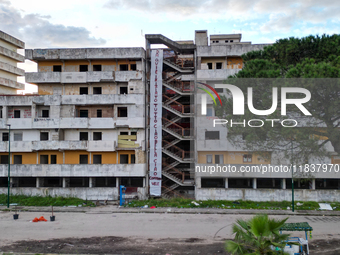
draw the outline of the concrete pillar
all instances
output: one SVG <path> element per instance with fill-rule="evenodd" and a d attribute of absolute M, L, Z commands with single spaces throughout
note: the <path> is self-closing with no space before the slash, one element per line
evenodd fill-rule
<path fill-rule="evenodd" d="M 38 176 L 36 179 L 36 188 L 39 188 L 40 186 L 40 179 Z"/>
<path fill-rule="evenodd" d="M 286 179 L 281 179 L 281 187 L 282 189 L 286 189 Z"/>
<path fill-rule="evenodd" d="M 94 179 L 93 177 L 89 177 L 89 187 L 92 188 L 93 187 L 93 183 Z"/>
<path fill-rule="evenodd" d="M 3 106 L 2 111 L 2 117 L 3 119 L 7 119 L 8 117 L 8 107 L 7 106 Z"/>
<path fill-rule="evenodd" d="M 257 189 L 257 178 L 253 178 L 253 189 Z"/>
<path fill-rule="evenodd" d="M 36 113 L 36 104 L 33 103 L 31 106 L 31 118 L 33 119 L 39 117 L 39 112 L 37 117 Z"/>
<path fill-rule="evenodd" d="M 66 188 L 66 178 L 64 178 L 66 177 L 62 178 L 62 183 L 63 181 L 62 187 L 65 188 Z"/>
<path fill-rule="evenodd" d="M 146 187 L 146 178 L 143 178 L 143 187 Z"/>
<path fill-rule="evenodd" d="M 120 178 L 116 177 L 116 187 L 119 188 L 119 179 Z"/>
<path fill-rule="evenodd" d="M 314 190 L 316 189 L 316 181 L 317 180 L 313 179 L 309 182 L 311 182 L 311 189 Z"/>
<path fill-rule="evenodd" d="M 225 188 L 228 189 L 228 178 L 225 178 Z"/>
<path fill-rule="evenodd" d="M 201 178 L 199 177 L 197 177 L 195 181 L 196 188 L 201 188 Z"/>

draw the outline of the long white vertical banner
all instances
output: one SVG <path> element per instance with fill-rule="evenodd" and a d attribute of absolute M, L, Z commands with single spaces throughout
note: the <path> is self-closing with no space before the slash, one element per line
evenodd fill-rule
<path fill-rule="evenodd" d="M 150 156 L 149 160 L 150 178 L 150 195 L 155 196 L 161 196 L 162 165 L 162 78 L 163 56 L 163 50 L 151 50 L 151 64 L 150 87 Z"/>

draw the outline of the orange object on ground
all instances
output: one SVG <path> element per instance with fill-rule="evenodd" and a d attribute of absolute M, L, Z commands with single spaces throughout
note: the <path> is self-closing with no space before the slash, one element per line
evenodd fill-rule
<path fill-rule="evenodd" d="M 43 221 L 47 222 L 47 220 L 42 216 L 38 219 L 36 216 L 32 221 L 32 222 L 36 222 Z"/>

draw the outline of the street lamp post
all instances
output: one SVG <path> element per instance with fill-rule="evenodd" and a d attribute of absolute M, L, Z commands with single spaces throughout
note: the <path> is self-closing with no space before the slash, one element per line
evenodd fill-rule
<path fill-rule="evenodd" d="M 8 144 L 8 189 L 7 204 L 7 208 L 9 208 L 10 198 L 10 160 L 11 156 L 10 149 L 10 131 L 11 125 L 9 124 L 6 125 L 9 127 Z"/>
<path fill-rule="evenodd" d="M 292 212 L 294 212 L 294 181 L 293 176 L 294 166 L 294 162 L 293 147 L 293 143 L 294 139 L 292 137 L 291 144 L 291 152 L 292 160 L 291 158 L 292 162 L 292 180 L 291 178 L 292 182 Z"/>

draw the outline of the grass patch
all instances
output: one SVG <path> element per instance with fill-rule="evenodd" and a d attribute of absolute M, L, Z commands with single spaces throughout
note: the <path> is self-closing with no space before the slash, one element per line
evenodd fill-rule
<path fill-rule="evenodd" d="M 217 200 L 195 201 L 198 205 L 193 204 L 191 199 L 175 198 L 173 199 L 160 199 L 138 200 L 134 200 L 125 205 L 127 207 L 143 207 L 144 205 L 160 207 L 188 208 L 211 208 L 234 209 L 258 209 L 281 210 L 291 210 L 291 203 L 290 201 L 272 202 L 274 201 L 263 202 L 245 201 L 241 200 L 233 201 L 221 200 Z M 318 202 L 313 202 L 295 201 L 295 210 L 318 210 L 319 206 Z M 340 203 L 338 202 L 329 203 L 335 211 L 340 211 Z M 286 209 L 289 207 L 290 209 Z"/>
<path fill-rule="evenodd" d="M 57 206 L 69 206 L 73 205 L 76 206 L 80 205 L 87 206 L 96 206 L 90 201 L 86 201 L 78 198 L 72 197 L 68 197 L 54 196 L 56 197 L 48 196 L 37 196 L 15 195 L 11 195 L 10 198 L 10 203 L 16 203 L 20 206 L 52 206 L 50 205 Z M 0 204 L 6 205 L 7 203 L 7 194 L 0 194 Z"/>

